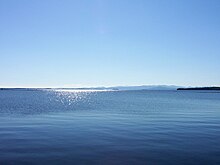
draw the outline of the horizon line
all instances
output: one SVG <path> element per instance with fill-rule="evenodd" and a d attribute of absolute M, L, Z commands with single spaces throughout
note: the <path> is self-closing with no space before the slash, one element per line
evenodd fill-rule
<path fill-rule="evenodd" d="M 116 86 L 112 85 L 114 86 L 68 86 L 70 87 L 66 86 L 37 86 L 27 87 L 29 86 L 24 87 L 26 86 L 0 86 L 1 89 L 5 88 L 9 88 L 13 89 L 14 88 L 23 89 L 21 88 L 26 89 L 24 88 L 29 89 L 60 89 L 58 88 L 66 89 L 70 88 L 73 89 L 92 88 L 109 88 L 126 87 L 174 87 L 178 88 L 183 87 L 183 88 L 190 87 L 220 87 L 220 85 L 211 85 L 207 86 L 201 85 L 192 86 L 188 85 L 114 85 Z"/>

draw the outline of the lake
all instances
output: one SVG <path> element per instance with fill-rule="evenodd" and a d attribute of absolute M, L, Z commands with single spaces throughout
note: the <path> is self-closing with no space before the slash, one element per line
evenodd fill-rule
<path fill-rule="evenodd" d="M 91 165 L 143 165 L 150 164 L 154 165 L 175 164 L 187 164 L 191 165 L 204 164 L 214 165 L 220 164 L 220 92 L 216 91 L 149 91 L 145 90 L 135 91 L 88 91 L 60 90 L 40 90 L 36 91 L 18 90 L 0 90 L 0 164 L 58 164 Z"/>

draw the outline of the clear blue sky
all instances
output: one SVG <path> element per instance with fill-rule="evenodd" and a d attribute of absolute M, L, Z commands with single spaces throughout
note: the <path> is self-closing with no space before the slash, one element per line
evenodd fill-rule
<path fill-rule="evenodd" d="M 220 0 L 184 0 L 0 0 L 0 87 L 45 87 L 102 86 L 127 85 L 155 85 L 159 84 L 195 86 L 203 86 L 220 85 Z"/>

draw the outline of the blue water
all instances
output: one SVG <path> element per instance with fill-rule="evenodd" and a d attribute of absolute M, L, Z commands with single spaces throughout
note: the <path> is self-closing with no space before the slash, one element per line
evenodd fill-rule
<path fill-rule="evenodd" d="M 24 91 L 2 90 L 0 93 L 0 164 L 60 164 L 91 165 L 95 164 L 104 165 L 135 165 L 186 164 L 192 165 L 203 164 L 220 164 L 220 93 L 216 91 L 122 91 L 85 92 L 49 91 Z"/>

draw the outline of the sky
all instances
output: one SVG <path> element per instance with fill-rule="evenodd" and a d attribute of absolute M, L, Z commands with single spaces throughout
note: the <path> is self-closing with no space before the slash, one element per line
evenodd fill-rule
<path fill-rule="evenodd" d="M 102 86 L 133 85 L 169 85 L 192 86 L 220 86 L 220 0 L 18 0 L 0 0 L 0 87 L 79 87 Z"/>

